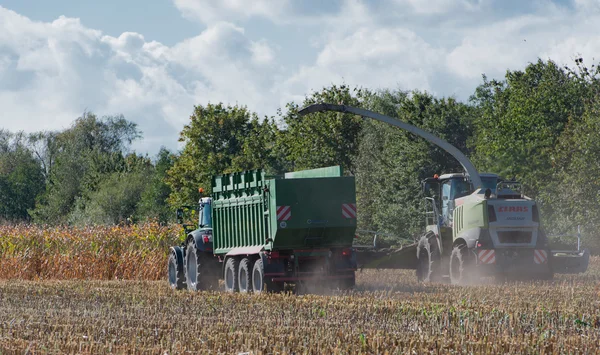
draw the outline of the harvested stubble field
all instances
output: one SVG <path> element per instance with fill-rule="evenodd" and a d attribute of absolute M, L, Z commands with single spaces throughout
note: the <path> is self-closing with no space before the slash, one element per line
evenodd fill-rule
<path fill-rule="evenodd" d="M 370 270 L 358 273 L 357 290 L 346 294 L 296 296 L 288 294 L 248 295 L 205 292 L 171 291 L 165 281 L 28 281 L 10 280 L 0 281 L 0 353 L 140 353 L 171 354 L 188 353 L 315 354 L 379 353 L 384 354 L 492 353 L 511 354 L 597 353 L 600 348 L 600 298 L 598 285 L 600 260 L 593 257 L 592 269 L 586 276 L 562 277 L 552 283 L 526 283 L 464 287 L 417 284 L 411 271 Z"/>
<path fill-rule="evenodd" d="M 137 233 L 121 242 L 111 230 L 92 231 L 85 235 L 94 241 L 93 246 L 71 233 L 69 239 L 79 250 L 68 252 L 68 243 L 50 243 L 51 237 L 36 234 L 39 241 L 29 244 L 18 238 L 1 237 L 4 249 L 0 257 L 2 263 L 0 287 L 0 353 L 66 353 L 235 354 L 247 352 L 253 354 L 386 354 L 490 353 L 511 354 L 598 353 L 600 348 L 600 258 L 592 257 L 589 271 L 585 275 L 559 276 L 554 282 L 471 286 L 423 285 L 416 283 L 413 271 L 367 270 L 357 273 L 357 289 L 348 293 L 297 296 L 289 294 L 249 295 L 204 292 L 172 291 L 165 281 L 149 281 L 164 277 L 166 259 L 160 244 L 170 242 L 167 231 L 154 226 L 163 238 L 152 237 L 149 229 L 131 229 Z M 137 266 L 112 254 L 127 247 L 139 249 L 129 251 Z M 38 267 L 22 274 L 12 269 L 17 261 Z M 90 263 L 93 267 L 78 266 L 78 272 L 70 272 L 77 262 Z M 63 269 L 63 274 L 51 273 L 44 268 L 55 270 Z M 93 278 L 106 280 L 79 280 L 75 278 Z M 52 263 L 44 260 L 48 257 L 54 257 Z M 61 259 L 65 265 L 53 265 Z M 120 280 L 133 277 L 140 280 Z M 112 240 L 103 244 L 102 238 Z M 44 240 L 45 248 L 39 245 Z"/>

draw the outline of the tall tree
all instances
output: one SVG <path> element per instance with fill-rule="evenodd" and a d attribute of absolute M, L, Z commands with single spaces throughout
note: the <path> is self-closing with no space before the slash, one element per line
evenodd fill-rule
<path fill-rule="evenodd" d="M 286 106 L 287 111 L 280 115 L 284 126 L 283 131 L 279 136 L 279 147 L 291 163 L 290 169 L 298 170 L 336 165 L 340 165 L 350 173 L 354 172 L 354 159 L 358 153 L 359 139 L 362 126 L 362 119 L 354 115 L 329 112 L 317 113 L 301 117 L 297 114 L 301 107 L 294 103 L 290 103 Z M 346 85 L 333 85 L 311 94 L 304 99 L 302 107 L 317 103 L 326 103 L 343 104 L 356 107 L 362 107 L 362 98 L 367 94 L 365 90 L 356 88 L 352 89 Z"/>
<path fill-rule="evenodd" d="M 27 210 L 34 208 L 36 198 L 44 189 L 44 178 L 42 169 L 33 156 L 31 151 L 27 148 L 26 143 L 25 135 L 21 133 L 14 134 L 0 129 L 0 219 L 10 221 L 23 221 L 31 219 Z"/>
<path fill-rule="evenodd" d="M 236 106 L 226 106 L 220 103 L 215 105 L 196 106 L 188 124 L 184 128 L 180 135 L 180 141 L 185 143 L 185 147 L 171 169 L 169 168 L 167 182 L 172 190 L 169 200 L 170 204 L 174 206 L 192 203 L 199 199 L 198 187 L 202 187 L 209 193 L 211 191 L 211 176 L 243 169 L 253 169 L 267 167 L 271 160 L 271 155 L 268 151 L 271 143 L 267 140 L 272 139 L 272 122 L 266 118 L 261 124 L 255 114 L 250 112 L 246 107 Z"/>
<path fill-rule="evenodd" d="M 138 220 L 151 219 L 155 219 L 162 223 L 166 223 L 173 219 L 172 209 L 168 206 L 168 199 L 171 193 L 171 189 L 166 180 L 168 176 L 168 170 L 172 168 L 175 163 L 176 159 L 175 155 L 166 148 L 162 147 L 159 152 L 154 167 L 154 171 L 150 180 L 145 189 L 142 193 L 140 203 L 137 205 L 136 216 Z"/>
<path fill-rule="evenodd" d="M 100 119 L 90 112 L 85 114 L 76 120 L 72 127 L 56 135 L 52 148 L 56 153 L 48 181 L 46 192 L 42 197 L 32 213 L 36 221 L 44 223 L 64 223 L 68 221 L 69 214 L 74 208 L 76 201 L 80 204 L 85 202 L 88 194 L 96 189 L 101 180 L 104 176 L 122 168 L 125 163 L 123 153 L 133 141 L 141 136 L 135 123 L 128 121 L 122 116 L 111 116 Z"/>
<path fill-rule="evenodd" d="M 471 100 L 479 110 L 479 117 L 475 122 L 476 128 L 473 143 L 476 148 L 475 160 L 479 168 L 500 174 L 507 177 L 516 177 L 525 183 L 528 193 L 535 195 L 548 183 L 552 169 L 552 154 L 560 136 L 570 119 L 581 116 L 584 109 L 584 86 L 566 70 L 558 66 L 552 61 L 539 60 L 526 67 L 524 71 L 507 71 L 504 81 L 490 80 L 483 76 L 484 83 L 477 88 Z"/>
<path fill-rule="evenodd" d="M 370 121 L 364 127 L 360 145 L 360 152 L 356 161 L 357 171 L 357 190 L 359 221 L 361 228 L 373 229 L 387 232 L 402 238 L 412 238 L 422 232 L 424 221 L 424 208 L 420 182 L 436 173 L 463 172 L 460 164 L 446 152 L 424 140 L 407 132 L 380 122 Z M 421 128 L 448 141 L 468 155 L 467 142 L 472 133 L 473 109 L 451 98 L 445 99 L 438 99 L 427 93 L 385 90 L 369 96 L 364 105 L 369 109 L 393 117 Z"/>

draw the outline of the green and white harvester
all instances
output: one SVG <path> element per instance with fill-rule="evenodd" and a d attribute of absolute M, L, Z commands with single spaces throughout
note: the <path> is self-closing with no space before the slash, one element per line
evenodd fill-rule
<path fill-rule="evenodd" d="M 481 277 L 493 276 L 501 280 L 524 279 L 551 279 L 555 273 L 581 273 L 586 271 L 589 263 L 589 251 L 580 248 L 579 235 L 577 250 L 552 250 L 540 222 L 537 203 L 522 193 L 521 184 L 515 181 L 504 181 L 494 174 L 480 174 L 466 156 L 451 144 L 421 129 L 396 119 L 366 110 L 342 105 L 316 104 L 302 110 L 300 114 L 327 111 L 355 114 L 384 122 L 417 135 L 440 147 L 457 159 L 464 169 L 463 173 L 451 173 L 426 179 L 423 184 L 426 201 L 426 229 L 420 239 L 409 245 L 395 249 L 380 249 L 375 245 L 371 247 L 356 247 L 359 268 L 392 268 L 415 269 L 418 280 L 439 282 L 448 281 L 458 284 L 477 282 Z"/>

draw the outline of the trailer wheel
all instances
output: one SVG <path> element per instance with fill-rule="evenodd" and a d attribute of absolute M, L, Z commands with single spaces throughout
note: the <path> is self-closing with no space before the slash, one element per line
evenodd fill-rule
<path fill-rule="evenodd" d="M 234 257 L 229 257 L 225 263 L 224 272 L 224 276 L 225 290 L 228 292 L 239 292 L 238 273 L 238 260 Z"/>
<path fill-rule="evenodd" d="M 440 253 L 436 243 L 434 243 L 436 237 L 430 233 L 420 238 L 417 248 L 417 255 L 418 259 L 417 270 L 416 270 L 418 281 L 423 282 L 437 282 L 441 281 L 440 262 Z"/>
<path fill-rule="evenodd" d="M 470 259 L 469 254 L 468 248 L 464 245 L 458 245 L 453 248 L 450 259 L 449 271 L 451 283 L 457 285 L 466 285 L 473 281 L 472 279 L 472 270 L 473 264 Z"/>
<path fill-rule="evenodd" d="M 242 293 L 249 293 L 253 291 L 252 277 L 251 266 L 251 262 L 249 258 L 243 258 L 239 264 L 238 269 L 238 279 L 239 291 Z"/>
<path fill-rule="evenodd" d="M 218 287 L 218 278 L 216 273 L 215 275 L 214 266 L 210 262 L 210 256 L 207 256 L 205 252 L 199 250 L 196 246 L 195 240 L 193 238 L 189 240 L 186 252 L 185 265 L 186 263 L 185 272 L 185 276 L 188 289 L 193 291 L 206 290 L 216 290 Z"/>
<path fill-rule="evenodd" d="M 273 282 L 269 279 L 265 279 L 264 274 L 264 268 L 263 263 L 261 258 L 255 261 L 252 273 L 252 285 L 254 293 L 275 292 L 279 292 L 283 291 L 283 284 Z"/>
<path fill-rule="evenodd" d="M 183 257 L 178 257 L 177 252 L 173 247 L 169 253 L 168 266 L 168 274 L 170 287 L 175 290 L 179 290 L 183 289 L 187 287 L 186 282 L 183 261 Z"/>

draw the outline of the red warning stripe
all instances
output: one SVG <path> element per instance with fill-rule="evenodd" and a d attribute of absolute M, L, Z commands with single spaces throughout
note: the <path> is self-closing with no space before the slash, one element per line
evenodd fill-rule
<path fill-rule="evenodd" d="M 534 262 L 537 264 L 543 264 L 547 262 L 547 251 L 543 250 L 536 250 L 538 249 L 534 250 Z"/>
<path fill-rule="evenodd" d="M 495 250 L 479 250 L 478 253 L 478 257 L 481 263 L 484 264 L 494 264 L 496 260 L 495 259 Z"/>
<path fill-rule="evenodd" d="M 356 218 L 357 214 L 357 211 L 356 204 L 342 204 L 342 214 L 344 218 L 349 219 Z"/>
<path fill-rule="evenodd" d="M 280 221 L 286 221 L 290 219 L 291 217 L 291 206 L 277 206 L 277 220 Z"/>

